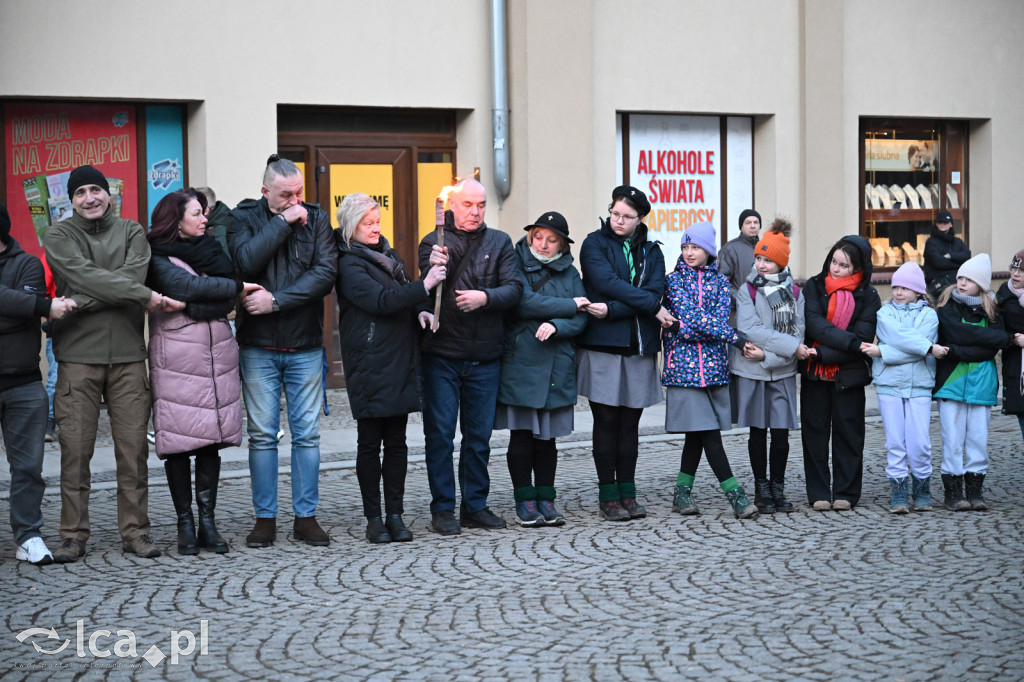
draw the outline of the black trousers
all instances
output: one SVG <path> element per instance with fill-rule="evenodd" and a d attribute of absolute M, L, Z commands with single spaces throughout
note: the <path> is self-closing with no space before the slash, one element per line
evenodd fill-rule
<path fill-rule="evenodd" d="M 865 394 L 863 386 L 838 392 L 835 382 L 810 380 L 804 377 L 801 382 L 801 413 L 803 453 L 808 502 L 846 500 L 854 506 L 859 502 L 862 486 L 865 431 Z M 831 472 L 829 466 L 829 445 L 831 435 Z"/>
<path fill-rule="evenodd" d="M 643 409 L 605 405 L 591 401 L 590 405 L 594 420 L 593 435 L 593 455 L 600 485 L 622 482 L 634 482 L 638 453 L 639 423 Z"/>
<path fill-rule="evenodd" d="M 789 452 L 789 429 L 771 428 L 770 450 L 768 443 L 768 429 L 749 427 L 748 452 L 752 470 L 755 479 L 768 479 L 768 469 L 770 461 L 771 480 L 780 483 L 784 482 Z"/>
<path fill-rule="evenodd" d="M 384 500 L 387 514 L 402 514 L 408 455 L 406 440 L 407 414 L 389 417 L 361 419 L 357 421 L 357 447 L 356 472 L 362 498 L 365 518 L 382 517 L 380 485 L 383 478 Z M 380 453 L 383 443 L 383 459 Z"/>
<path fill-rule="evenodd" d="M 716 477 L 720 483 L 733 477 L 724 447 L 721 432 L 717 430 L 686 432 L 684 446 L 682 451 L 680 469 L 681 473 L 693 476 L 695 475 L 703 452 Z"/>
<path fill-rule="evenodd" d="M 545 440 L 534 438 L 531 430 L 510 430 L 510 439 L 507 455 L 507 464 L 514 489 L 535 486 L 553 487 L 557 466 L 557 448 L 555 439 Z"/>

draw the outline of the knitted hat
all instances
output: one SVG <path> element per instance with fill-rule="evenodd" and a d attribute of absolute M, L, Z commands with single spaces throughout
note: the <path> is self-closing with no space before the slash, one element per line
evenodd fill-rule
<path fill-rule="evenodd" d="M 927 293 L 927 288 L 922 268 L 915 262 L 911 261 L 907 261 L 896 270 L 892 277 L 891 284 L 892 287 L 900 286 L 923 295 Z"/>
<path fill-rule="evenodd" d="M 990 256 L 984 252 L 973 257 L 962 264 L 957 273 L 957 277 L 965 277 L 979 285 L 983 291 L 988 291 L 991 286 L 992 270 Z"/>
<path fill-rule="evenodd" d="M 693 225 L 685 230 L 682 240 L 682 244 L 693 243 L 705 250 L 711 258 L 717 258 L 716 233 L 714 226 L 708 222 L 701 222 Z"/>
<path fill-rule="evenodd" d="M 566 220 L 560 213 L 552 211 L 544 214 L 533 223 L 523 228 L 528 231 L 534 227 L 541 227 L 550 230 L 564 239 L 567 243 L 572 244 L 573 240 L 569 238 L 569 228 Z"/>
<path fill-rule="evenodd" d="M 1024 248 L 1015 254 L 1010 264 L 1009 268 L 1024 268 Z"/>
<path fill-rule="evenodd" d="M 790 256 L 790 235 L 792 227 L 790 222 L 784 218 L 776 218 L 773 222 L 769 231 L 765 232 L 755 246 L 754 253 L 755 257 L 759 255 L 765 256 L 783 268 L 787 267 Z M 757 214 L 751 210 L 750 213 Z"/>
<path fill-rule="evenodd" d="M 80 187 L 88 185 L 95 185 L 100 187 L 110 194 L 110 189 L 107 180 L 103 174 L 97 169 L 90 165 L 85 165 L 75 168 L 70 174 L 67 189 L 69 198 L 74 197 L 75 193 Z"/>
<path fill-rule="evenodd" d="M 0 203 L 0 243 L 6 244 L 8 243 L 11 227 L 11 221 L 6 206 Z"/>
<path fill-rule="evenodd" d="M 614 189 L 612 193 L 612 202 L 622 199 L 628 199 L 636 209 L 641 217 L 648 215 L 651 209 L 650 203 L 643 191 L 628 185 L 623 185 Z"/>
<path fill-rule="evenodd" d="M 763 223 L 761 216 L 756 210 L 752 209 L 745 209 L 740 215 L 738 221 L 739 226 L 741 229 L 744 223 L 747 218 L 752 216 L 758 218 L 759 225 Z"/>

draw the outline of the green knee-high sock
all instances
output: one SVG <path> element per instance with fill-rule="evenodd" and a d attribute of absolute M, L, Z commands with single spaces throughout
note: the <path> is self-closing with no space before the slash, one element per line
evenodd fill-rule
<path fill-rule="evenodd" d="M 677 476 L 677 485 L 687 487 L 692 489 L 695 479 L 693 475 L 686 474 L 680 471 Z"/>
<path fill-rule="evenodd" d="M 729 492 L 736 489 L 740 488 L 740 484 L 738 482 L 735 477 L 731 477 L 719 483 L 721 488 L 724 492 Z"/>
<path fill-rule="evenodd" d="M 539 501 L 554 501 L 556 498 L 556 488 L 553 486 L 536 486 L 536 499 Z"/>
<path fill-rule="evenodd" d="M 533 486 L 526 486 L 514 489 L 514 500 L 517 502 L 533 500 L 537 500 L 537 489 Z"/>
<path fill-rule="evenodd" d="M 621 499 L 621 495 L 619 490 L 619 486 L 616 482 L 609 484 L 603 484 L 599 486 L 599 501 L 604 502 L 617 501 Z"/>

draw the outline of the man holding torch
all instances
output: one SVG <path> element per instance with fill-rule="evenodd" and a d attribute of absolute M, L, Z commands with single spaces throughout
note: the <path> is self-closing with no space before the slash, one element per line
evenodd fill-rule
<path fill-rule="evenodd" d="M 454 185 L 442 227 L 424 237 L 419 246 L 419 263 L 422 276 L 435 264 L 446 263 L 448 275 L 443 286 L 435 290 L 440 297 L 439 319 L 435 319 L 435 299 L 422 307 L 417 319 L 425 331 L 422 352 L 425 450 L 431 496 L 432 530 L 443 535 L 458 535 L 463 527 L 493 529 L 505 528 L 504 520 L 487 509 L 489 448 L 499 384 L 505 312 L 518 305 L 523 291 L 510 236 L 485 226 L 486 190 L 477 180 L 467 178 Z M 462 434 L 459 468 L 459 481 L 462 497 L 459 520 L 455 518 L 454 439 L 456 424 L 461 416 Z M 443 247 L 438 246 L 438 235 L 443 232 Z"/>

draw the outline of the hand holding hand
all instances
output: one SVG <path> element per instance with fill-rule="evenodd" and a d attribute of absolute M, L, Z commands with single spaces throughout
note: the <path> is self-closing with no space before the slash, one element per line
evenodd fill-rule
<path fill-rule="evenodd" d="M 70 313 L 74 312 L 77 308 L 77 303 L 72 299 L 68 299 L 64 297 L 51 299 L 50 313 L 49 317 L 52 319 L 61 319 Z"/>
<path fill-rule="evenodd" d="M 1014 335 L 1014 339 L 1013 343 L 1019 347 L 1024 348 L 1024 333 L 1017 333 Z"/>
<path fill-rule="evenodd" d="M 949 348 L 945 346 L 937 345 L 939 344 L 933 344 L 930 351 L 933 357 L 937 359 L 941 359 L 946 357 L 949 352 Z"/>
<path fill-rule="evenodd" d="M 577 307 L 577 312 L 582 311 L 588 306 L 591 305 L 590 301 L 585 297 L 574 297 L 574 301 Z"/>
<path fill-rule="evenodd" d="M 556 329 L 550 322 L 544 322 L 539 326 L 535 335 L 538 340 L 545 341 L 556 333 Z"/>
<path fill-rule="evenodd" d="M 881 352 L 880 348 L 877 344 L 869 343 L 861 343 L 861 352 L 872 358 L 881 357 Z"/>
<path fill-rule="evenodd" d="M 586 312 L 596 318 L 602 319 L 608 316 L 608 307 L 606 303 L 591 303 L 586 306 Z"/>
<path fill-rule="evenodd" d="M 252 293 L 257 291 L 261 291 L 265 290 L 263 286 L 255 283 L 243 282 L 242 296 L 247 296 Z"/>
<path fill-rule="evenodd" d="M 745 342 L 743 350 L 743 354 L 746 359 L 757 361 L 763 360 L 765 357 L 764 351 L 752 343 L 750 342 Z"/>
<path fill-rule="evenodd" d="M 671 315 L 663 305 L 656 314 L 656 318 L 661 325 L 662 328 L 666 328 L 670 327 L 678 321 L 675 317 Z"/>
<path fill-rule="evenodd" d="M 487 303 L 487 294 L 479 290 L 455 290 L 456 296 L 456 305 L 461 312 L 469 312 L 484 307 Z"/>
<path fill-rule="evenodd" d="M 802 361 L 806 360 L 809 356 L 809 349 L 806 345 L 801 343 L 798 347 L 796 351 L 795 355 L 797 359 Z"/>
<path fill-rule="evenodd" d="M 248 313 L 252 315 L 258 315 L 267 314 L 273 312 L 273 302 L 274 298 L 272 294 L 264 289 L 252 292 L 243 298 L 242 303 Z"/>

